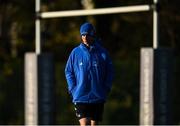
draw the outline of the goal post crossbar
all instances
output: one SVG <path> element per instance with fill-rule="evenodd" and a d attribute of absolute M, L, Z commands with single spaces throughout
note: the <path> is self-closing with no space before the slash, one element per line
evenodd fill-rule
<path fill-rule="evenodd" d="M 151 10 L 151 5 L 137 5 L 133 6 L 129 6 L 117 7 L 101 8 L 96 9 L 80 10 L 76 10 L 62 11 L 58 11 L 46 12 L 42 12 L 38 14 L 39 17 L 44 19 L 47 18 L 69 17 L 78 16 L 82 16 L 95 15 L 112 14 L 119 13 L 123 13 L 138 12 L 147 11 Z"/>

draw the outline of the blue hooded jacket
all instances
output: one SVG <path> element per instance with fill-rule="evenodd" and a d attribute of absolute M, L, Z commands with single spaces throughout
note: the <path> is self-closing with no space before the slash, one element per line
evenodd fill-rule
<path fill-rule="evenodd" d="M 97 42 L 92 45 L 91 45 L 89 50 L 82 42 L 78 47 L 77 47 L 73 49 L 71 53 L 67 62 L 65 70 L 65 74 L 67 81 L 69 93 L 71 94 L 73 99 L 72 99 L 74 103 L 101 103 L 106 101 L 106 98 L 110 90 L 112 85 L 113 71 L 112 62 L 106 50 L 102 47 Z"/>

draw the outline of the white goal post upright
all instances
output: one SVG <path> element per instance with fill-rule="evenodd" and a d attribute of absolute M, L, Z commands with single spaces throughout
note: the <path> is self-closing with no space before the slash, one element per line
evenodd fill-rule
<path fill-rule="evenodd" d="M 35 49 L 36 54 L 40 54 L 41 52 L 41 31 L 40 18 L 38 17 L 36 17 L 35 22 L 35 46 L 36 44 Z M 41 6 L 40 0 L 35 0 L 35 5 L 36 3 L 35 8 L 36 15 L 40 13 L 40 4 Z"/>
<path fill-rule="evenodd" d="M 159 41 L 159 37 L 158 33 L 159 35 L 158 30 L 158 13 L 159 9 L 158 6 L 159 8 L 158 4 L 158 0 L 153 0 L 154 4 L 153 8 L 154 6 L 153 13 L 153 48 L 155 49 L 159 48 L 158 47 L 159 42 L 158 44 Z"/>

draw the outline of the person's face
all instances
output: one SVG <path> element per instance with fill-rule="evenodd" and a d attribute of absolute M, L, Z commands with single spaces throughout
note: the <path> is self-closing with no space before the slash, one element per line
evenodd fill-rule
<path fill-rule="evenodd" d="M 89 35 L 82 35 L 81 38 L 82 38 L 82 42 L 87 46 L 89 47 L 93 42 L 94 41 L 94 37 Z"/>

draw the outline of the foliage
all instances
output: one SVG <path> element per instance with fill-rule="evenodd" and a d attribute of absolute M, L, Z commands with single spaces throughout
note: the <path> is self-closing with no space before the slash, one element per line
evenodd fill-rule
<path fill-rule="evenodd" d="M 79 28 L 80 24 L 86 21 L 90 21 L 97 27 L 97 35 L 103 40 L 103 44 L 109 51 L 112 58 L 115 69 L 115 77 L 113 83 L 112 91 L 108 97 L 108 101 L 105 106 L 104 117 L 102 124 L 139 124 L 139 88 L 140 50 L 141 47 L 152 47 L 152 11 L 148 12 L 144 12 L 127 14 L 98 15 L 96 16 L 74 17 L 55 19 L 46 19 L 41 21 L 42 48 L 42 52 L 50 52 L 54 54 L 55 66 L 56 92 L 56 120 L 55 124 L 79 124 L 75 117 L 74 109 L 67 91 L 66 80 L 65 82 L 64 71 L 65 63 L 71 50 L 80 43 Z M 35 37 L 34 33 L 35 29 L 35 1 L 15 0 L 0 0 L 1 9 L 0 10 L 0 124 L 24 124 L 24 54 L 27 52 L 34 52 L 35 48 Z M 161 47 L 169 47 L 174 49 L 176 61 L 174 75 L 174 95 L 176 98 L 180 95 L 178 91 L 179 87 L 179 68 L 180 46 L 179 42 L 180 26 L 179 22 L 180 20 L 179 1 L 177 0 L 172 1 L 168 0 L 164 1 L 160 1 L 161 9 L 159 15 L 159 43 Z M 41 11 L 50 11 L 83 9 L 83 6 L 79 0 L 42 0 Z M 112 7 L 132 5 L 143 4 L 151 4 L 153 1 L 131 0 L 124 1 L 120 0 L 113 0 L 94 1 L 95 8 Z M 179 99 L 173 99 L 174 119 L 175 124 L 180 123 L 179 116 Z"/>

